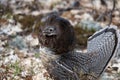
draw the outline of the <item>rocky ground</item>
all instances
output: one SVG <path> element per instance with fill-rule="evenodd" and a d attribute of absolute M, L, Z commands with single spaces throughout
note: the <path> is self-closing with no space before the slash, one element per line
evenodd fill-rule
<path fill-rule="evenodd" d="M 69 20 L 73 26 L 74 26 L 77 37 L 78 48 L 83 51 L 86 51 L 87 39 L 90 35 L 91 35 L 96 31 L 102 28 L 108 24 L 110 19 L 109 18 L 109 10 L 113 9 L 110 5 L 113 3 L 109 0 L 106 1 L 108 13 L 107 15 L 104 15 L 105 8 L 106 4 L 102 5 L 99 0 L 93 0 L 92 4 L 89 0 L 83 0 L 79 1 L 69 0 L 0 0 L 0 80 L 51 80 L 48 75 L 41 62 L 40 55 L 39 46 L 38 36 L 37 38 L 39 28 L 42 24 L 45 18 L 45 15 L 52 13 L 56 13 Z M 120 80 L 120 53 L 117 53 L 119 54 L 115 57 L 113 59 L 105 70 L 105 71 L 101 77 L 100 80 Z M 119 8 L 120 0 L 118 0 L 115 10 L 112 17 L 113 20 L 111 24 L 116 25 L 120 28 L 120 17 Z M 103 10 L 98 10 L 101 9 Z"/>

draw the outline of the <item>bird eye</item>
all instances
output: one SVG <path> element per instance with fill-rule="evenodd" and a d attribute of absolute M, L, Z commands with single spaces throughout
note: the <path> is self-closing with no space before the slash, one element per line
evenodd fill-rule
<path fill-rule="evenodd" d="M 51 32 L 55 30 L 54 28 L 49 28 L 50 33 Z"/>

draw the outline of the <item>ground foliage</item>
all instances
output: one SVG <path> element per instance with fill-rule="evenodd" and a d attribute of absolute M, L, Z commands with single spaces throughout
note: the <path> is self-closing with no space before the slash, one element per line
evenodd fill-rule
<path fill-rule="evenodd" d="M 0 80 L 4 80 L 2 79 L 9 80 L 51 80 L 48 74 L 44 68 L 42 64 L 40 59 L 39 44 L 37 35 L 39 35 L 39 27 L 41 27 L 44 22 L 46 15 L 53 14 L 57 14 L 69 20 L 73 26 L 74 27 L 77 39 L 77 48 L 81 48 L 79 49 L 86 52 L 87 40 L 89 36 L 90 36 L 96 31 L 108 25 L 114 25 L 118 26 L 119 29 L 120 25 L 120 0 L 0 0 Z M 113 59 L 109 65 L 105 72 L 101 78 L 101 80 L 119 80 L 120 78 L 120 62 L 119 55 L 118 57 Z"/>

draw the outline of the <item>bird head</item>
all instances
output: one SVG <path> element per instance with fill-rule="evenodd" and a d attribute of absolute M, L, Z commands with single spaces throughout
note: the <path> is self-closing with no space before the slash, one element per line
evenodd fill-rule
<path fill-rule="evenodd" d="M 44 25 L 40 27 L 39 40 L 39 41 L 41 45 L 41 46 L 49 48 L 51 50 L 56 54 L 61 54 L 66 53 L 73 50 L 75 41 L 75 37 L 74 30 L 72 26 L 69 21 L 63 18 L 58 16 L 59 15 L 52 14 L 54 15 L 49 15 L 46 19 L 44 23 L 45 23 Z"/>

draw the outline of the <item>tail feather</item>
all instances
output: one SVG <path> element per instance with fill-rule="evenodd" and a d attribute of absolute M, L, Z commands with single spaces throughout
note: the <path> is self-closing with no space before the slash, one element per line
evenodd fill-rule
<path fill-rule="evenodd" d="M 106 27 L 106 28 L 101 30 L 98 32 L 97 32 L 92 36 L 88 39 L 88 44 L 87 49 L 89 57 L 90 56 L 92 56 L 92 63 L 89 64 L 89 71 L 95 73 L 98 77 L 101 73 L 102 75 L 102 73 L 106 67 L 113 56 L 114 55 L 115 55 L 118 49 L 119 43 L 119 33 L 117 29 L 117 27 L 113 26 L 109 26 L 111 27 Z"/>

